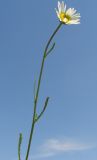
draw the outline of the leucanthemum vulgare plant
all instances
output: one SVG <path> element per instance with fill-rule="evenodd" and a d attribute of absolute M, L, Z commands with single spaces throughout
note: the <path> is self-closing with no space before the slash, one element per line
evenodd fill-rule
<path fill-rule="evenodd" d="M 38 81 L 37 86 L 33 86 L 35 87 L 34 92 L 34 104 L 33 111 L 34 109 L 33 113 L 32 122 L 29 138 L 27 149 L 25 157 L 25 160 L 28 160 L 29 156 L 29 154 L 31 146 L 32 139 L 35 126 L 40 119 L 43 115 L 47 107 L 49 101 L 49 97 L 47 97 L 44 103 L 44 105 L 42 111 L 39 113 L 37 113 L 37 104 L 39 95 L 40 87 L 42 79 L 42 77 L 44 66 L 45 61 L 50 53 L 51 53 L 55 46 L 55 44 L 54 42 L 50 48 L 50 45 L 52 40 L 56 34 L 62 26 L 63 25 L 79 24 L 80 22 L 80 14 L 76 12 L 77 11 L 73 8 L 66 9 L 66 5 L 63 1 L 61 2 L 58 1 L 58 7 L 56 10 L 55 8 L 57 16 L 59 20 L 59 24 L 58 25 L 49 39 L 46 46 L 44 50 L 43 56 L 40 69 L 39 77 Z M 18 145 L 18 160 L 21 160 L 21 148 L 22 138 L 22 134 L 20 133 Z"/>

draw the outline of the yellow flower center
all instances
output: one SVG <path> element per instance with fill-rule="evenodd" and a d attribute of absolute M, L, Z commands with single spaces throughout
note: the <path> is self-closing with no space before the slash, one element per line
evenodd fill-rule
<path fill-rule="evenodd" d="M 65 23 L 66 23 L 71 20 L 71 17 L 64 12 L 61 12 L 59 15 L 61 21 Z"/>

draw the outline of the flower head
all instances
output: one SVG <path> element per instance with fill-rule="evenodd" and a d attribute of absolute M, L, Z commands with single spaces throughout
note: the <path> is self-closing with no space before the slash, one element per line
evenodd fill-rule
<path fill-rule="evenodd" d="M 66 3 L 65 5 L 63 1 L 61 2 L 58 1 L 58 9 L 56 9 L 56 12 L 59 19 L 62 23 L 67 24 L 80 24 L 80 13 L 76 13 L 76 10 L 73 8 L 66 9 Z"/>

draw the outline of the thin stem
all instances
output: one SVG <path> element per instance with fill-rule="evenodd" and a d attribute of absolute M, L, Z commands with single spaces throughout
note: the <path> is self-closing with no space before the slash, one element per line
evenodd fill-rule
<path fill-rule="evenodd" d="M 32 120 L 32 124 L 30 134 L 28 145 L 26 156 L 25 160 L 28 160 L 30 150 L 32 139 L 32 137 L 35 125 L 35 119 L 37 104 L 38 98 L 40 87 L 42 75 L 43 71 L 44 65 L 45 60 L 48 48 L 53 38 L 59 29 L 61 27 L 62 23 L 60 23 L 55 30 L 51 36 L 45 48 L 42 61 L 40 72 L 39 76 L 37 89 L 36 94 L 36 96 L 34 102 L 34 111 Z"/>
<path fill-rule="evenodd" d="M 22 134 L 21 132 L 19 136 L 18 149 L 18 160 L 21 160 L 21 148 L 22 138 Z"/>
<path fill-rule="evenodd" d="M 51 42 L 53 38 L 62 25 L 64 23 L 60 22 L 58 26 L 51 36 L 45 48 L 45 51 L 44 52 L 46 53 Z"/>

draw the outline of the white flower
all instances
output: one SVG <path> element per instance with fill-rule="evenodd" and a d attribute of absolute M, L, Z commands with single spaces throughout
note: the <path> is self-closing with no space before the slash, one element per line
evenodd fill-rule
<path fill-rule="evenodd" d="M 55 9 L 58 17 L 60 21 L 64 23 L 65 24 L 80 24 L 80 13 L 76 13 L 76 10 L 73 8 L 66 9 L 66 3 L 65 5 L 63 1 L 61 2 L 58 1 L 58 9 L 59 10 Z"/>

